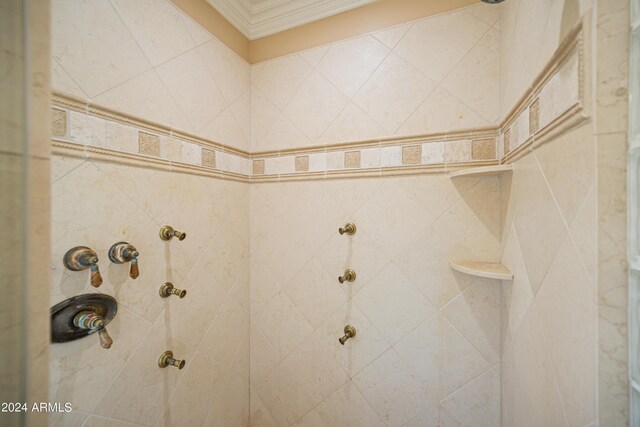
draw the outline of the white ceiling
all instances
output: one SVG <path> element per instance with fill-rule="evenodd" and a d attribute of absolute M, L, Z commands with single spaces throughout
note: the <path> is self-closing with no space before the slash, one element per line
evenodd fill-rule
<path fill-rule="evenodd" d="M 252 40 L 347 11 L 375 1 L 377 0 L 206 0 L 212 6 L 248 38 Z"/>

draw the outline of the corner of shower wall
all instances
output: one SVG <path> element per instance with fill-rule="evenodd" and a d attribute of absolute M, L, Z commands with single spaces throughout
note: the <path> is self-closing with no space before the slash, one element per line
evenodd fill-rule
<path fill-rule="evenodd" d="M 249 166 L 249 65 L 167 0 L 154 1 L 151 9 L 141 2 L 52 0 L 52 63 L 53 83 L 52 136 L 52 237 L 49 306 L 79 294 L 95 292 L 85 272 L 66 271 L 61 260 L 66 250 L 81 243 L 96 250 L 104 282 L 97 290 L 118 300 L 118 313 L 108 327 L 114 342 L 110 350 L 101 349 L 95 336 L 50 347 L 50 401 L 71 402 L 73 413 L 51 414 L 51 423 L 133 423 L 147 425 L 249 425 Z M 108 250 L 113 243 L 124 240 L 134 245 L 140 253 L 140 276 L 134 280 L 128 276 L 128 266 L 109 263 Z M 158 368 L 158 358 L 167 349 L 186 362 L 185 369 Z M 162 241 L 157 233 L 165 224 L 187 233 L 185 241 Z M 167 281 L 188 292 L 184 298 L 160 298 L 158 290 Z"/>
<path fill-rule="evenodd" d="M 626 273 L 622 249 L 625 245 L 625 215 L 621 206 L 625 206 L 623 150 L 626 145 L 627 100 L 628 8 L 627 2 L 598 1 L 582 3 L 583 36 L 581 44 L 584 48 L 580 77 L 582 106 L 587 120 L 544 139 L 543 144 L 516 157 L 509 205 L 506 209 L 506 243 L 503 258 L 512 258 L 504 264 L 520 266 L 522 274 L 518 273 L 505 308 L 507 326 L 503 328 L 508 344 L 504 354 L 503 383 L 503 426 L 517 425 L 524 419 L 530 420 L 536 410 L 518 404 L 519 398 L 543 402 L 551 419 L 537 421 L 542 424 L 552 421 L 556 415 L 571 424 L 628 425 L 626 332 L 627 318 Z M 503 18 L 514 22 L 502 22 L 503 94 L 520 81 L 527 85 L 527 78 L 517 75 L 532 76 L 535 68 L 521 59 L 518 67 L 505 68 L 504 64 L 524 57 L 529 53 L 550 51 L 530 45 L 549 39 L 530 36 L 543 27 L 548 34 L 567 35 L 568 16 L 575 16 L 576 2 L 554 2 L 551 8 L 543 10 L 531 2 L 512 1 L 504 3 Z M 520 370 L 537 359 L 547 359 L 548 369 L 534 369 L 539 390 L 527 384 Z M 526 15 L 533 27 L 515 28 L 515 20 Z M 525 216 L 537 211 L 544 224 Z M 527 122 L 542 119 L 542 115 L 532 115 L 530 109 Z M 558 105 L 566 96 L 547 99 Z M 531 17 L 546 16 L 547 25 Z M 585 360 L 584 354 L 593 354 L 592 360 Z M 519 40 L 521 51 L 512 48 Z M 507 370 L 520 363 L 518 371 Z M 575 410 L 579 401 L 584 410 Z M 573 344 L 566 347 L 570 336 Z M 569 88 L 566 80 L 562 87 Z M 578 366 L 573 362 L 582 359 Z"/>

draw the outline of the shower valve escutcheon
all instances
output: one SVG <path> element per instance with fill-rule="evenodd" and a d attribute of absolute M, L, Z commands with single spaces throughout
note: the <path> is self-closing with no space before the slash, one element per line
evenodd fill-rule
<path fill-rule="evenodd" d="M 356 273 L 355 271 L 351 269 L 347 269 L 342 276 L 339 276 L 338 280 L 341 284 L 345 282 L 353 282 L 356 278 Z"/>
<path fill-rule="evenodd" d="M 166 241 L 172 239 L 173 237 L 177 237 L 180 241 L 184 240 L 186 237 L 186 233 L 178 231 L 174 229 L 170 226 L 168 225 L 164 225 L 160 230 L 159 234 L 161 239 Z"/>
<path fill-rule="evenodd" d="M 346 334 L 342 337 L 338 339 L 341 345 L 344 345 L 347 340 L 356 336 L 357 330 L 352 325 L 348 325 L 344 327 L 344 334 Z"/>
<path fill-rule="evenodd" d="M 117 312 L 117 302 L 113 297 L 95 292 L 94 294 L 81 294 L 62 301 L 51 308 L 51 343 L 63 343 L 75 340 L 98 333 L 101 346 L 106 349 L 111 348 L 113 341 L 106 329 L 107 324 L 114 319 Z"/>
<path fill-rule="evenodd" d="M 345 234 L 349 235 L 353 235 L 356 233 L 357 229 L 356 225 L 353 223 L 348 223 L 343 227 L 339 228 L 339 232 L 341 235 Z"/>
<path fill-rule="evenodd" d="M 81 271 L 87 269 L 91 269 L 91 275 L 90 282 L 92 286 L 99 287 L 103 282 L 99 269 L 97 264 L 99 260 L 96 252 L 90 248 L 85 246 L 78 246 L 67 251 L 63 258 L 63 263 L 66 268 L 72 271 Z"/>
<path fill-rule="evenodd" d="M 175 295 L 182 299 L 186 296 L 187 292 L 186 290 L 179 289 L 175 288 L 173 284 L 170 282 L 165 282 L 161 287 L 159 291 L 159 293 L 162 298 L 166 298 L 172 295 Z"/>
<path fill-rule="evenodd" d="M 165 368 L 169 366 L 174 366 L 180 370 L 184 368 L 187 362 L 184 360 L 175 359 L 172 351 L 165 351 L 160 357 L 158 361 L 159 368 Z"/>
<path fill-rule="evenodd" d="M 118 264 L 123 264 L 131 261 L 129 276 L 133 279 L 136 279 L 139 275 L 138 259 L 139 253 L 135 247 L 129 243 L 125 242 L 118 242 L 111 246 L 109 253 L 109 257 L 112 262 Z"/>

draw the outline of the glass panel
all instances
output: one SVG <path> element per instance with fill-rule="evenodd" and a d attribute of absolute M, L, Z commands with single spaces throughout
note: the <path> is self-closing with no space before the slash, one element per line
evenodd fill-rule
<path fill-rule="evenodd" d="M 637 389 L 633 388 L 632 390 L 631 403 L 631 420 L 630 426 L 636 426 L 640 425 L 640 393 Z"/>
<path fill-rule="evenodd" d="M 630 274 L 630 280 L 631 284 L 630 289 L 630 301 L 632 301 L 630 308 L 630 325 L 629 332 L 630 336 L 631 354 L 634 355 L 640 354 L 640 301 L 638 297 L 640 296 L 640 272 L 636 271 L 632 271 Z M 632 381 L 640 384 L 640 366 L 638 357 L 632 357 L 630 363 L 630 373 Z"/>
<path fill-rule="evenodd" d="M 628 260 L 631 268 L 634 268 L 640 271 L 640 213 L 638 207 L 638 201 L 640 201 L 640 147 L 630 148 L 628 155 L 628 223 L 629 227 L 628 234 Z"/>

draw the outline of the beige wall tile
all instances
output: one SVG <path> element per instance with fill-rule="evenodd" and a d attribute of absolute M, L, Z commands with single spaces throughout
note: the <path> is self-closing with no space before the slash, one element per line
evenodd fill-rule
<path fill-rule="evenodd" d="M 160 152 L 162 157 L 169 160 L 178 162 L 182 161 L 182 143 L 174 138 L 162 136 L 160 139 Z"/>
<path fill-rule="evenodd" d="M 284 111 L 296 127 L 302 131 L 311 141 L 317 141 L 322 135 L 327 128 L 335 119 L 340 111 L 346 106 L 348 99 L 342 92 L 318 72 L 314 71 L 307 79 L 290 102 Z M 313 115 L 308 114 L 309 111 L 314 111 Z"/>
<path fill-rule="evenodd" d="M 66 71 L 88 96 L 93 97 L 147 70 L 150 66 L 145 56 L 111 4 L 98 1 L 89 1 L 79 5 L 57 0 L 52 6 L 52 55 L 57 58 Z"/>
<path fill-rule="evenodd" d="M 627 336 L 626 331 L 628 307 L 628 268 L 623 268 L 627 255 L 627 212 L 625 207 L 627 199 L 626 179 L 627 149 L 627 133 L 614 134 L 597 136 L 598 179 L 597 192 L 597 203 L 598 239 L 597 256 L 599 330 L 599 412 L 600 422 L 626 423 L 629 415 L 627 392 L 629 388 L 627 371 L 628 357 Z"/>
<path fill-rule="evenodd" d="M 542 128 L 549 123 L 556 117 L 575 103 L 579 101 L 579 64 L 578 53 L 575 52 L 562 64 L 560 68 L 543 88 L 539 95 L 541 107 L 539 117 L 539 124 Z"/>
<path fill-rule="evenodd" d="M 471 141 L 466 140 L 462 141 L 447 141 L 445 144 L 445 161 L 448 163 L 465 162 L 471 160 L 472 156 L 472 145 Z"/>
<path fill-rule="evenodd" d="M 435 87 L 435 82 L 428 78 L 412 67 L 403 59 L 394 53 L 390 53 L 352 100 L 378 123 L 387 132 L 394 132 L 409 116 L 413 111 L 431 92 Z M 398 99 L 403 99 L 401 103 L 393 101 Z"/>
<path fill-rule="evenodd" d="M 51 131 L 53 136 L 65 136 L 67 131 L 67 115 L 66 111 L 60 110 L 52 107 L 51 114 L 51 127 L 52 125 Z"/>
<path fill-rule="evenodd" d="M 421 163 L 422 157 L 422 145 L 415 145 L 413 146 L 402 146 L 402 164 L 417 164 Z"/>
<path fill-rule="evenodd" d="M 69 128 L 69 136 L 71 140 L 80 144 L 101 147 L 105 147 L 105 122 L 106 121 L 77 112 L 71 111 L 68 118 L 70 123 Z"/>
<path fill-rule="evenodd" d="M 264 174 L 265 172 L 265 160 L 253 160 L 252 167 L 252 173 L 255 175 Z"/>
<path fill-rule="evenodd" d="M 156 135 L 149 134 L 144 132 L 138 132 L 138 151 L 142 154 L 156 156 L 160 157 L 160 137 Z"/>
<path fill-rule="evenodd" d="M 326 170 L 327 164 L 326 153 L 317 153 L 309 155 L 309 172 L 316 171 L 322 171 Z"/>
<path fill-rule="evenodd" d="M 487 126 L 492 124 L 477 113 L 456 97 L 441 87 L 437 87 L 420 105 L 402 125 L 395 133 L 398 135 L 416 135 L 430 133 L 442 133 L 454 130 Z"/>
<path fill-rule="evenodd" d="M 397 146 L 390 147 L 382 147 L 380 150 L 380 167 L 398 166 L 402 164 L 402 152 L 401 147 Z"/>
<path fill-rule="evenodd" d="M 390 349 L 359 373 L 353 380 L 380 417 L 393 425 L 402 425 L 435 403 L 435 398 L 430 396 L 424 389 L 423 385 L 399 356 L 394 349 Z"/>
<path fill-rule="evenodd" d="M 122 125 L 112 122 L 106 122 L 106 146 L 111 149 L 131 153 L 138 153 L 138 132 L 134 127 Z"/>
<path fill-rule="evenodd" d="M 436 81 L 440 81 L 446 76 L 447 72 L 453 68 L 489 29 L 487 25 L 466 12 L 466 9 L 421 20 L 415 23 L 404 36 L 393 50 L 430 78 Z M 446 40 L 446 43 L 439 43 L 434 40 Z M 425 39 L 432 42 L 424 43 Z"/>
<path fill-rule="evenodd" d="M 156 66 L 181 54 L 195 46 L 190 34 L 182 24 L 181 13 L 169 3 L 162 2 L 154 6 L 153 2 L 138 2 L 134 4 L 121 0 L 117 0 L 112 3 L 117 12 L 152 65 Z M 164 30 L 171 29 L 171 31 Z"/>
<path fill-rule="evenodd" d="M 399 342 L 395 348 L 398 354 L 423 383 L 429 398 L 438 400 L 442 399 L 468 382 L 490 368 L 489 364 L 475 348 L 440 314 L 435 314 Z M 447 357 L 443 357 L 442 350 L 446 348 Z M 455 372 L 455 375 L 447 375 L 448 372 Z"/>
<path fill-rule="evenodd" d="M 361 166 L 361 155 L 360 151 L 348 151 L 350 152 L 345 152 L 344 157 L 344 167 L 348 169 L 349 168 L 360 168 Z"/>
<path fill-rule="evenodd" d="M 363 289 L 354 296 L 355 301 L 369 316 L 374 325 L 383 335 L 389 344 L 394 344 L 406 334 L 436 311 L 429 302 L 409 281 L 396 266 L 391 265 L 385 269 Z"/>
<path fill-rule="evenodd" d="M 171 95 L 155 69 L 152 69 L 140 75 L 95 97 L 94 101 L 99 104 L 117 110 L 182 130 L 189 132 L 196 132 L 192 125 Z"/>
<path fill-rule="evenodd" d="M 470 287 L 465 290 L 441 311 L 445 317 L 465 338 L 469 340 L 472 344 L 492 366 L 501 360 L 500 313 L 500 287 L 496 280 L 477 279 Z"/>
<path fill-rule="evenodd" d="M 390 50 L 372 36 L 364 36 L 342 42 L 333 44 L 322 58 L 318 66 L 318 71 L 324 75 L 344 93 L 348 96 L 352 97 L 365 82 L 385 57 Z M 345 72 L 343 66 L 347 63 L 355 63 L 359 65 L 350 72 Z"/>
<path fill-rule="evenodd" d="M 504 149 L 504 153 L 505 155 L 509 153 L 512 148 L 511 143 L 511 128 L 509 128 L 504 134 L 504 139 L 503 143 Z"/>
<path fill-rule="evenodd" d="M 305 172 L 309 171 L 309 156 L 296 156 L 295 161 L 295 171 L 298 172 Z"/>
<path fill-rule="evenodd" d="M 598 133 L 627 132 L 627 123 L 629 119 L 628 105 L 629 79 L 629 67 L 623 65 L 629 60 L 629 47 L 631 43 L 628 28 L 630 17 L 629 5 L 609 0 L 599 0 L 597 4 L 598 8 L 597 29 L 597 42 L 596 70 L 598 81 L 596 92 L 596 129 Z"/>
<path fill-rule="evenodd" d="M 345 157 L 343 152 L 326 152 L 326 164 L 327 170 L 332 170 L 343 169 L 345 166 Z"/>
<path fill-rule="evenodd" d="M 202 165 L 202 148 L 198 145 L 186 142 L 182 142 L 182 162 L 198 165 Z"/>
<path fill-rule="evenodd" d="M 208 149 L 203 148 L 202 151 L 202 165 L 206 167 L 212 168 L 216 168 L 216 155 L 215 151 Z"/>
<path fill-rule="evenodd" d="M 538 97 L 529 107 L 529 133 L 532 134 L 538 130 L 540 126 L 539 118 L 540 110 L 540 100 Z"/>
<path fill-rule="evenodd" d="M 380 148 L 369 148 L 367 149 L 363 149 L 360 151 L 361 155 L 361 168 L 379 168 L 381 163 L 380 154 Z"/>
<path fill-rule="evenodd" d="M 472 140 L 472 160 L 489 159 L 496 159 L 496 143 L 495 139 L 486 139 L 482 140 Z"/>
<path fill-rule="evenodd" d="M 445 159 L 445 146 L 444 142 L 435 142 L 431 143 L 422 143 L 422 164 L 433 164 L 444 163 Z"/>
<path fill-rule="evenodd" d="M 460 100 L 471 109 L 476 112 L 489 123 L 495 123 L 500 119 L 499 90 L 499 79 L 495 79 L 499 72 L 500 63 L 499 58 L 499 50 L 500 36 L 499 31 L 491 28 L 454 68 L 446 77 L 441 86 Z"/>

